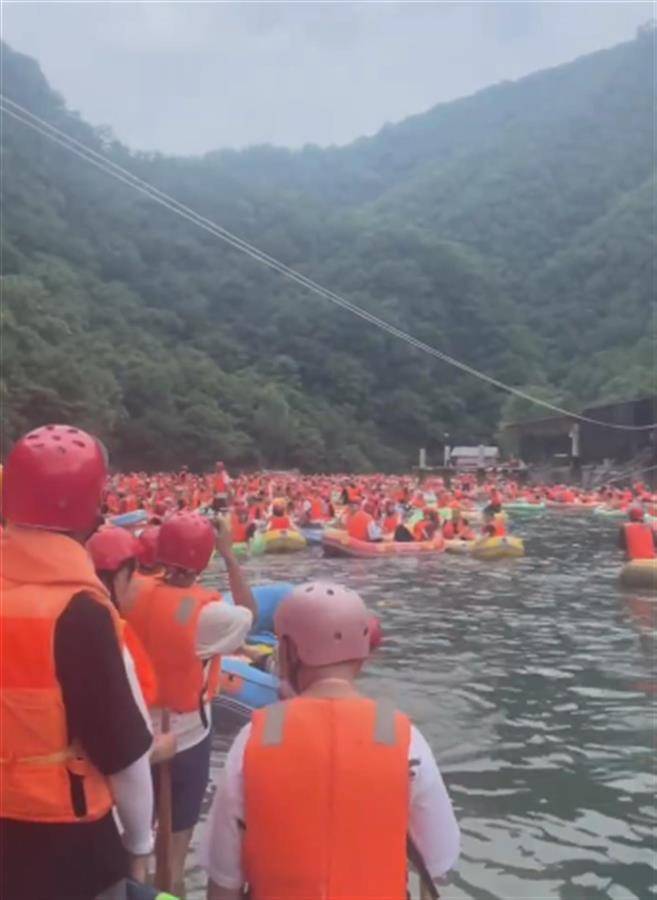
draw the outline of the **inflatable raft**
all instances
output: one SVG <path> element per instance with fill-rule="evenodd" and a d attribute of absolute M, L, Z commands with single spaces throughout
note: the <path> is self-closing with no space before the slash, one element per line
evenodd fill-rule
<path fill-rule="evenodd" d="M 514 515 L 524 516 L 528 516 L 540 514 L 546 510 L 546 506 L 544 502 L 534 503 L 519 500 L 509 502 L 503 504 L 504 511 Z"/>
<path fill-rule="evenodd" d="M 622 569 L 620 575 L 620 581 L 623 586 L 631 588 L 652 590 L 657 592 L 657 559 L 638 559 L 628 562 Z"/>
<path fill-rule="evenodd" d="M 582 514 L 594 512 L 599 505 L 598 501 L 582 501 L 564 502 L 547 500 L 545 505 L 548 509 L 568 514 Z"/>
<path fill-rule="evenodd" d="M 307 540 L 300 532 L 295 529 L 281 529 L 262 532 L 254 537 L 251 543 L 252 552 L 257 553 L 286 553 L 297 552 L 306 548 L 307 544 Z"/>
<path fill-rule="evenodd" d="M 324 525 L 309 525 L 304 527 L 300 527 L 299 531 L 304 537 L 308 545 L 320 545 L 322 542 L 322 538 L 324 531 Z"/>
<path fill-rule="evenodd" d="M 492 560 L 510 558 L 515 558 L 524 556 L 524 544 L 521 538 L 510 536 L 496 536 L 483 538 L 477 541 L 472 548 L 472 553 L 477 559 L 486 560 Z"/>
<path fill-rule="evenodd" d="M 252 590 L 258 613 L 246 642 L 251 643 L 272 643 L 273 639 L 274 626 L 274 617 L 276 610 L 282 599 L 294 590 L 294 584 L 286 582 L 279 582 L 270 584 L 254 586 Z M 231 592 L 224 592 L 223 600 L 232 604 L 233 600 Z"/>
<path fill-rule="evenodd" d="M 422 542 L 405 542 L 385 541 L 375 542 L 361 541 L 350 537 L 346 531 L 334 529 L 326 529 L 323 536 L 322 545 L 325 555 L 335 557 L 376 558 L 390 558 L 398 556 L 422 556 L 444 552 L 445 543 L 441 535 L 432 541 Z"/>
<path fill-rule="evenodd" d="M 145 525 L 148 519 L 148 513 L 143 509 L 140 509 L 110 517 L 108 520 L 109 524 L 131 530 L 141 525 Z"/>
<path fill-rule="evenodd" d="M 246 657 L 223 657 L 221 663 L 220 692 L 214 701 L 215 708 L 229 711 L 248 720 L 252 711 L 277 701 L 279 682 L 277 676 L 254 667 Z"/>
<path fill-rule="evenodd" d="M 625 509 L 612 508 L 599 505 L 593 508 L 593 514 L 597 516 L 618 520 L 627 518 L 627 510 Z"/>
<path fill-rule="evenodd" d="M 454 554 L 470 554 L 477 542 L 473 540 L 463 540 L 456 538 L 456 539 L 445 540 L 445 548 L 446 552 Z"/>

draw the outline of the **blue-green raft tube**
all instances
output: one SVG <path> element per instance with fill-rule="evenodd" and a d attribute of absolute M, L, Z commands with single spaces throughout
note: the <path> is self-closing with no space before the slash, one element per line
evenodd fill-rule
<path fill-rule="evenodd" d="M 221 668 L 221 691 L 214 701 L 214 711 L 221 721 L 221 713 L 230 713 L 241 721 L 248 720 L 253 710 L 270 704 L 278 700 L 278 678 L 270 672 L 261 670 L 246 659 L 237 657 L 223 657 Z M 293 590 L 294 585 L 290 583 L 276 583 L 252 588 L 259 614 L 247 639 L 247 644 L 252 646 L 261 645 L 265 654 L 267 647 L 273 647 L 277 644 L 274 632 L 274 616 L 279 603 Z M 233 602 L 231 594 L 227 593 L 223 598 L 229 602 Z"/>

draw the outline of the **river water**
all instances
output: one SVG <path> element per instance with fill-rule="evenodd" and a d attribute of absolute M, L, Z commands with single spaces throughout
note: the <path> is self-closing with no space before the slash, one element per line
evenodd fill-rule
<path fill-rule="evenodd" d="M 253 584 L 282 580 L 297 582 L 317 577 L 343 582 L 358 590 L 381 618 L 386 640 L 362 678 L 362 690 L 374 697 L 392 696 L 430 741 L 445 778 L 462 830 L 462 852 L 458 870 L 441 896 L 458 900 L 558 900 L 646 900 L 657 895 L 657 811 L 655 766 L 657 597 L 621 591 L 616 581 L 621 557 L 614 549 L 616 525 L 591 518 L 574 518 L 548 513 L 539 519 L 517 521 L 514 531 L 526 539 L 525 559 L 487 563 L 443 554 L 436 558 L 384 560 L 323 559 L 319 548 L 299 555 L 253 559 L 246 566 Z M 215 775 L 230 740 L 231 729 L 218 723 L 213 764 Z M 195 863 L 189 873 L 190 898 L 202 898 L 204 877 Z"/>

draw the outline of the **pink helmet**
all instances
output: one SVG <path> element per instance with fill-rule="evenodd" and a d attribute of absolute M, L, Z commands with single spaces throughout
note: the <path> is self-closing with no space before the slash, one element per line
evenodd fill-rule
<path fill-rule="evenodd" d="M 278 606 L 274 618 L 275 630 L 279 640 L 287 636 L 294 642 L 301 662 L 310 666 L 324 666 L 354 660 L 365 660 L 370 654 L 371 616 L 360 596 L 346 587 L 330 583 L 316 581 L 297 586 Z"/>

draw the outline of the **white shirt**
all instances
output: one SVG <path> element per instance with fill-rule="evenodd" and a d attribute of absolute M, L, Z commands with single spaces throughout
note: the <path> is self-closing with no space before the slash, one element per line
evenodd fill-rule
<path fill-rule="evenodd" d="M 199 659 L 208 660 L 214 656 L 233 653 L 243 644 L 252 626 L 253 618 L 251 613 L 248 609 L 225 602 L 214 601 L 204 606 L 199 616 L 196 638 L 196 655 Z M 199 744 L 210 731 L 212 719 L 210 702 L 205 704 L 205 725 L 198 710 L 184 713 L 170 712 L 170 730 L 177 735 L 178 753 Z M 154 707 L 151 711 L 154 734 L 159 734 L 161 730 L 161 710 Z"/>
<path fill-rule="evenodd" d="M 455 865 L 460 851 L 460 832 L 446 788 L 431 749 L 418 729 L 412 726 L 409 750 L 409 763 L 411 775 L 409 830 L 431 876 L 438 879 Z M 240 888 L 246 880 L 241 865 L 241 849 L 242 835 L 237 821 L 245 821 L 244 803 L 243 762 L 244 752 L 252 726 L 248 724 L 238 733 L 227 756 L 224 769 L 219 773 L 216 791 L 201 852 L 201 860 L 211 879 L 220 887 L 234 890 Z"/>

